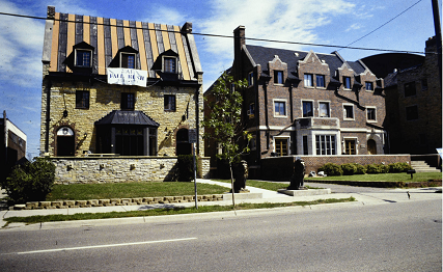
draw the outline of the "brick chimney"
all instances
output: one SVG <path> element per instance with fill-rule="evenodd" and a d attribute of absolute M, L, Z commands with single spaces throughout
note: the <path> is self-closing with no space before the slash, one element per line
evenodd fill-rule
<path fill-rule="evenodd" d="M 238 61 L 241 61 L 241 53 L 243 45 L 245 45 L 245 27 L 243 26 L 238 26 L 234 31 L 234 67 Z"/>

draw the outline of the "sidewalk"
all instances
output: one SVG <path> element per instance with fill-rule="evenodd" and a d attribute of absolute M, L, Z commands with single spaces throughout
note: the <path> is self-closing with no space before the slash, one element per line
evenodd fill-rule
<path fill-rule="evenodd" d="M 245 203 L 286 203 L 298 201 L 312 201 L 321 199 L 344 198 L 354 197 L 358 202 L 342 203 L 340 204 L 357 206 L 368 205 L 376 205 L 397 203 L 409 201 L 420 201 L 434 199 L 442 199 L 442 194 L 434 193 L 442 187 L 430 188 L 406 189 L 391 189 L 363 190 L 360 192 L 345 192 L 335 193 L 333 188 L 331 194 L 324 195 L 302 196 L 293 197 L 273 191 L 247 186 L 246 188 L 252 193 L 261 193 L 263 198 L 249 199 L 240 199 L 240 196 L 234 200 L 236 204 Z M 0 211 L 0 219 L 17 216 L 18 217 L 23 217 L 39 215 L 50 215 L 57 214 L 70 215 L 78 213 L 93 213 L 120 212 L 163 208 L 186 207 L 195 207 L 195 202 L 190 203 L 164 204 L 124 206 L 97 207 L 89 208 L 78 208 L 26 210 Z M 223 201 L 198 202 L 198 206 L 232 205 L 232 200 L 225 200 Z M 232 184 L 203 179 L 197 179 L 197 183 L 213 184 L 226 187 L 228 192 Z M 320 184 L 312 184 L 315 186 L 327 188 L 336 187 L 338 185 Z M 5 225 L 6 221 L 0 220 L 0 227 Z M 407 196 L 408 191 L 411 197 Z"/>

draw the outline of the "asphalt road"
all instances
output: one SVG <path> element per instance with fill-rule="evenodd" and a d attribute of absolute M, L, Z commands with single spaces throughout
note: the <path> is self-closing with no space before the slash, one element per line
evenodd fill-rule
<path fill-rule="evenodd" d="M 442 271 L 442 206 L 441 199 L 370 205 L 333 204 L 314 208 L 288 208 L 263 211 L 244 211 L 216 214 L 208 216 L 181 216 L 141 223 L 132 223 L 131 219 L 116 221 L 99 221 L 90 221 L 82 225 L 76 224 L 56 225 L 52 228 L 32 229 L 20 228 L 0 231 L 0 271 L 428 271 Z"/>

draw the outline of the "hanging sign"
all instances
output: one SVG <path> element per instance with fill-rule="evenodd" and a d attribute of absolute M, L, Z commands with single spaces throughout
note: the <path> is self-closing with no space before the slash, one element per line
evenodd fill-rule
<path fill-rule="evenodd" d="M 108 68 L 107 71 L 107 76 L 108 84 L 131 85 L 135 85 L 143 87 L 146 87 L 147 81 L 147 71 L 143 70 L 130 69 L 122 68 Z"/>
<path fill-rule="evenodd" d="M 188 134 L 189 143 L 196 143 L 197 141 L 197 133 L 196 129 L 189 129 Z"/>

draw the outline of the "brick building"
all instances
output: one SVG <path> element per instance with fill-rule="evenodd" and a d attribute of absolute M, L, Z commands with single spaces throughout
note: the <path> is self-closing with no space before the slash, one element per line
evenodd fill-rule
<path fill-rule="evenodd" d="M 259 168 L 262 159 L 278 156 L 328 156 L 385 154 L 385 139 L 384 122 L 386 114 L 382 79 L 377 78 L 362 61 L 346 61 L 336 52 L 329 54 L 288 50 L 249 45 L 245 44 L 245 28 L 241 26 L 234 30 L 234 62 L 228 72 L 237 80 L 247 78 L 250 86 L 241 92 L 244 99 L 243 118 L 244 128 L 252 134 L 251 152 L 244 157 L 252 169 Z M 213 155 L 217 150 L 215 143 L 209 142 L 206 145 L 206 155 Z M 208 100 L 211 100 L 211 89 L 204 93 Z"/>
<path fill-rule="evenodd" d="M 19 161 L 23 160 L 27 161 L 26 158 L 26 148 L 27 138 L 26 134 L 7 118 L 5 110 L 3 113 L 3 118 L 0 118 L 0 129 L 1 135 L 0 139 L 1 143 L 0 148 L 0 181 L 4 180 L 9 174 L 13 166 Z"/>
<path fill-rule="evenodd" d="M 56 13 L 54 7 L 48 7 L 42 60 L 43 68 L 41 129 L 40 149 L 43 154 L 51 156 L 59 166 L 57 170 L 59 180 L 73 182 L 77 179 L 106 181 L 120 175 L 119 182 L 128 177 L 142 180 L 153 179 L 163 180 L 170 173 L 177 155 L 191 153 L 191 145 L 187 136 L 190 129 L 196 129 L 198 136 L 196 149 L 199 156 L 204 156 L 202 136 L 204 131 L 200 126 L 203 105 L 202 92 L 202 71 L 192 31 L 192 23 L 187 23 L 182 27 L 167 25 L 62 13 Z M 100 161 L 105 156 L 108 161 Z"/>
<path fill-rule="evenodd" d="M 442 148 L 442 97 L 441 78 L 439 78 L 438 61 L 439 55 L 435 54 L 437 50 L 435 36 L 426 41 L 425 56 L 409 54 L 384 54 L 367 57 L 361 60 L 379 77 L 384 78 L 385 84 L 387 118 L 385 124 L 385 129 L 389 132 L 390 153 L 430 154 L 437 154 L 436 148 Z"/>

